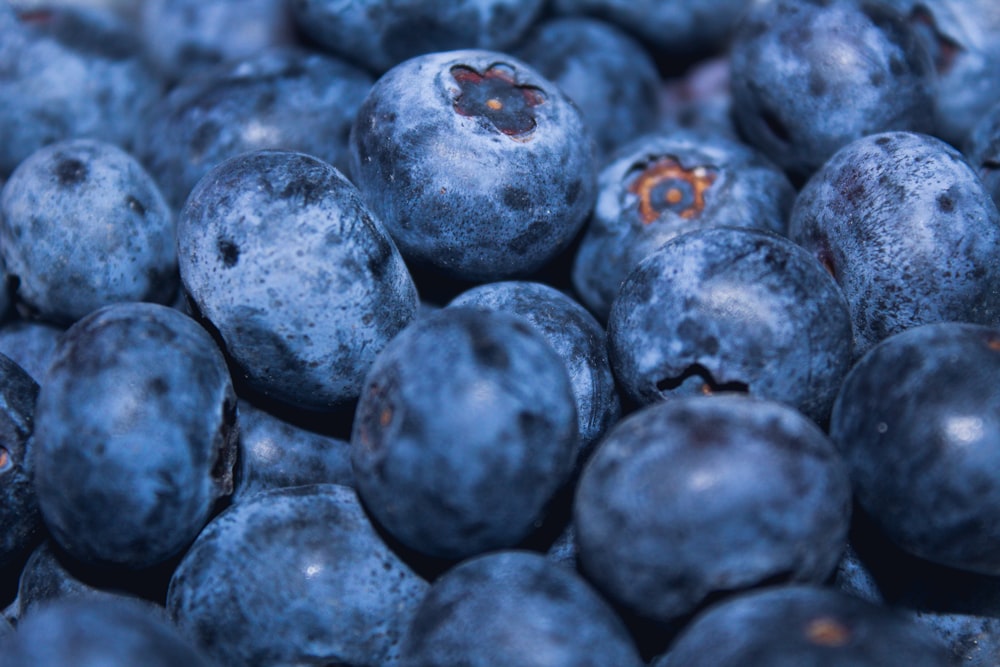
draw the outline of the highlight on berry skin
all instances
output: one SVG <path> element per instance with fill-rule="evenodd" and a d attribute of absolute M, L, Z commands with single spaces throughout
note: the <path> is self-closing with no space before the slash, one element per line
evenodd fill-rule
<path fill-rule="evenodd" d="M 656 221 L 664 212 L 671 211 L 683 218 L 688 219 L 694 218 L 705 209 L 705 193 L 716 181 L 718 174 L 716 168 L 700 165 L 687 170 L 675 157 L 664 156 L 652 160 L 647 164 L 640 167 L 642 171 L 628 187 L 628 191 L 639 198 L 638 214 L 643 224 L 650 224 Z"/>
<path fill-rule="evenodd" d="M 468 117 L 481 117 L 486 119 L 503 134 L 516 138 L 526 137 L 536 128 L 536 121 L 533 108 L 545 103 L 545 94 L 535 86 L 517 84 L 512 66 L 497 63 L 490 66 L 482 74 L 470 67 L 462 65 L 453 66 L 450 71 L 459 87 L 459 94 L 454 100 L 454 110 L 460 115 Z"/>

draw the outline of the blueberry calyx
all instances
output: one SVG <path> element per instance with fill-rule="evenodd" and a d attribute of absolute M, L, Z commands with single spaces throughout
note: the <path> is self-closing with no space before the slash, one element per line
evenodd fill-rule
<path fill-rule="evenodd" d="M 537 87 L 519 84 L 515 81 L 513 68 L 503 64 L 493 64 L 481 74 L 474 69 L 464 65 L 454 65 L 450 71 L 460 89 L 458 96 L 454 99 L 454 110 L 460 115 L 468 117 L 480 117 L 489 121 L 497 130 L 510 137 L 521 138 L 533 132 L 537 124 L 532 109 L 545 102 L 545 94 Z"/>
<path fill-rule="evenodd" d="M 705 193 L 715 182 L 718 176 L 717 170 L 713 167 L 700 165 L 687 170 L 675 157 L 665 156 L 636 166 L 636 170 L 642 170 L 628 186 L 628 191 L 639 198 L 638 213 L 639 217 L 644 224 L 652 224 L 666 211 L 671 211 L 686 219 L 694 218 L 705 209 Z"/>

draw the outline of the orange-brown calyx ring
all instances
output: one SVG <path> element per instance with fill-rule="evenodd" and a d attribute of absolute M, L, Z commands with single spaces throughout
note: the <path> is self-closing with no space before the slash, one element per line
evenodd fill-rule
<path fill-rule="evenodd" d="M 830 647 L 838 647 L 846 645 L 851 640 L 851 631 L 846 625 L 837 619 L 826 617 L 821 617 L 810 620 L 805 629 L 806 638 L 813 644 Z"/>
<path fill-rule="evenodd" d="M 676 158 L 666 156 L 650 161 L 628 186 L 628 191 L 638 197 L 638 215 L 644 224 L 654 223 L 664 212 L 670 211 L 685 219 L 693 218 L 702 212 L 705 206 L 705 194 L 718 178 L 717 170 L 708 166 L 698 166 L 688 169 L 682 166 Z"/>

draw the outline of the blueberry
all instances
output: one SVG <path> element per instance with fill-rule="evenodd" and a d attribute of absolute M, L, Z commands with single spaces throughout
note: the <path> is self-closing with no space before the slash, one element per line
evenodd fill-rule
<path fill-rule="evenodd" d="M 679 398 L 641 409 L 617 424 L 599 446 L 581 476 L 573 509 L 581 569 L 608 595 L 641 616 L 663 623 L 677 621 L 711 599 L 774 582 L 822 582 L 834 570 L 844 546 L 849 525 L 851 490 L 846 466 L 831 442 L 818 427 L 793 409 L 778 403 L 737 395 Z"/>
<path fill-rule="evenodd" d="M 762 230 L 724 227 L 694 231 L 674 238 L 641 262 L 626 280 L 612 306 L 608 324 L 609 354 L 620 387 L 640 405 L 676 396 L 739 390 L 790 404 L 820 423 L 824 422 L 851 360 L 851 330 L 847 303 L 834 281 L 814 258 L 786 238 Z"/>
<path fill-rule="evenodd" d="M 0 326 L 0 353 L 4 354 L 24 369 L 37 382 L 43 377 L 64 329 L 46 322 L 30 320 L 14 320 Z"/>
<path fill-rule="evenodd" d="M 608 22 L 584 17 L 553 18 L 537 25 L 512 52 L 557 85 L 576 103 L 589 127 L 600 154 L 608 155 L 621 145 L 641 134 L 653 130 L 657 120 L 660 79 L 655 60 L 635 38 Z"/>
<path fill-rule="evenodd" d="M 155 181 L 134 157 L 111 143 L 88 139 L 76 139 L 52 144 L 36 151 L 19 165 L 0 192 L 0 248 L 9 277 L 17 285 L 17 296 L 32 314 L 65 326 L 102 306 L 125 301 L 147 301 L 166 303 L 173 299 L 178 283 L 174 218 Z"/>
<path fill-rule="evenodd" d="M 9 174 L 20 162 L 45 145 L 72 138 L 87 137 L 114 143 L 128 149 L 144 114 L 160 93 L 160 82 L 144 63 L 130 27 L 111 11 L 71 6 L 11 9 L 6 2 L 0 20 L 0 97 L 6 101 L 0 110 L 0 174 Z"/>
<path fill-rule="evenodd" d="M 730 46 L 734 119 L 744 137 L 797 179 L 805 179 L 842 146 L 867 134 L 901 130 L 929 132 L 935 129 L 934 84 L 936 79 L 930 56 L 910 24 L 889 6 L 864 0 L 779 0 L 753 5 Z"/>
<path fill-rule="evenodd" d="M 720 135 L 693 131 L 672 131 L 644 135 L 621 148 L 599 173 L 597 202 L 574 260 L 572 276 L 573 283 L 583 302 L 602 319 L 606 319 L 615 295 L 630 271 L 643 259 L 670 239 L 684 232 L 716 226 L 734 226 L 767 229 L 783 234 L 795 194 L 790 182 L 774 164 L 746 145 Z"/>
<path fill-rule="evenodd" d="M 1000 575 L 997 522 L 1000 511 L 1000 486 L 990 471 L 1000 462 L 1000 421 L 996 416 L 1000 398 L 993 379 L 1000 368 L 1000 328 L 944 321 L 913 328 L 892 336 L 873 348 L 851 369 L 838 395 L 831 420 L 830 433 L 849 461 L 858 500 L 888 536 L 908 552 L 953 567 Z"/>
<path fill-rule="evenodd" d="M 405 546 L 430 556 L 455 559 L 518 544 L 542 516 L 546 504 L 569 476 L 576 450 L 577 421 L 571 385 L 564 361 L 530 322 L 510 313 L 451 306 L 415 321 L 381 351 L 366 379 L 358 404 L 351 438 L 353 467 L 359 494 L 377 521 Z"/>
<path fill-rule="evenodd" d="M 12 607 L 15 620 L 30 614 L 37 608 L 56 600 L 111 594 L 88 584 L 75 574 L 64 562 L 64 555 L 60 554 L 50 540 L 45 540 L 34 549 L 22 568 L 18 583 L 17 597 Z"/>
<path fill-rule="evenodd" d="M 724 47 L 745 11 L 753 4 L 752 0 L 715 0 L 708 2 L 701 0 L 674 0 L 667 2 L 656 0 L 555 0 L 553 4 L 557 14 L 570 15 L 584 14 L 604 19 L 619 25 L 662 52 L 676 55 L 690 55 Z"/>
<path fill-rule="evenodd" d="M 217 500 L 231 494 L 235 449 L 235 396 L 224 359 L 209 334 L 192 319 L 166 306 L 144 303 L 127 303 L 105 307 L 78 321 L 64 335 L 41 385 L 35 414 L 36 424 L 32 450 L 36 492 L 44 521 L 58 545 L 83 562 L 129 569 L 147 568 L 175 556 L 193 540 L 212 513 Z"/>
<path fill-rule="evenodd" d="M 301 428 L 279 418 L 245 400 L 239 402 L 240 431 L 238 465 L 233 496 L 234 502 L 266 489 L 322 483 L 331 483 L 353 486 L 353 473 L 351 467 L 349 442 Z"/>
<path fill-rule="evenodd" d="M 406 633 L 401 651 L 401 665 L 405 667 L 449 667 L 455 665 L 474 667 L 517 665 L 524 667 L 629 667 L 643 664 L 622 621 L 608 604 L 581 578 L 570 570 L 549 562 L 542 555 L 525 551 L 498 551 L 463 561 L 435 581 L 420 604 Z"/>
<path fill-rule="evenodd" d="M 796 198 L 789 224 L 789 236 L 823 263 L 841 286 L 849 303 L 854 331 L 856 358 L 882 339 L 916 325 L 951 320 L 1000 325 L 1000 213 L 972 168 L 954 148 L 931 136 L 906 132 L 889 132 L 864 137 L 842 148 L 809 181 Z"/>
<path fill-rule="evenodd" d="M 733 667 L 750 664 L 774 667 L 798 667 L 804 665 L 822 665 L 826 667 L 884 667 L 888 665 L 906 665 L 912 667 L 945 667 L 951 664 L 946 648 L 913 620 L 895 610 L 878 606 L 831 589 L 813 586 L 786 586 L 751 592 L 717 604 L 698 616 L 682 631 L 666 654 L 653 663 L 653 667 Z"/>
<path fill-rule="evenodd" d="M 927 47 L 932 56 L 938 80 L 935 89 L 935 98 L 938 114 L 935 134 L 957 146 L 962 144 L 977 121 L 992 106 L 1000 101 L 1000 6 L 991 0 L 891 0 L 907 18 Z"/>
<path fill-rule="evenodd" d="M 105 595 L 97 598 L 65 599 L 41 605 L 18 623 L 17 632 L 6 644 L 0 662 L 5 667 L 37 667 L 41 665 L 77 665 L 81 667 L 131 667 L 138 664 L 153 667 L 209 667 L 214 663 L 180 634 L 159 607 L 150 603 L 122 596 Z"/>
<path fill-rule="evenodd" d="M 144 53 L 160 74 L 168 79 L 177 80 L 224 62 L 244 59 L 270 47 L 285 45 L 295 41 L 291 15 L 284 0 L 145 0 L 136 4 L 137 24 L 141 36 Z"/>
<path fill-rule="evenodd" d="M 172 206 L 180 210 L 197 181 L 217 164 L 240 153 L 263 149 L 277 149 L 306 152 L 343 169 L 347 168 L 348 135 L 356 113 L 373 82 L 371 76 L 346 62 L 319 54 L 293 49 L 270 49 L 234 62 L 211 68 L 199 75 L 183 79 L 151 108 L 147 122 L 137 135 L 136 153 L 156 177 Z"/>
<path fill-rule="evenodd" d="M 732 119 L 731 87 L 729 58 L 727 54 L 720 54 L 693 63 L 682 75 L 665 80 L 661 93 L 661 111 L 659 123 L 661 130 L 670 132 L 682 129 L 698 131 L 708 134 L 724 136 L 737 141 L 741 141 Z"/>
<path fill-rule="evenodd" d="M 417 56 L 393 68 L 376 82 L 358 113 L 351 135 L 351 175 L 369 204 L 386 225 L 407 260 L 455 278 L 482 281 L 519 277 L 541 268 L 570 244 L 587 217 L 593 202 L 596 174 L 593 145 L 579 110 L 560 89 L 517 58 L 493 51 L 454 51 Z"/>
<path fill-rule="evenodd" d="M 321 46 L 344 57 L 352 59 L 373 72 L 380 73 L 409 58 L 432 52 L 469 48 L 504 50 L 514 44 L 537 19 L 545 0 L 452 0 L 446 3 L 429 3 L 424 0 L 393 0 L 391 4 L 378 0 L 363 0 L 347 3 L 336 0 L 295 0 L 289 3 L 298 26 Z"/>
<path fill-rule="evenodd" d="M 977 172 L 987 190 L 996 204 L 1000 207 L 1000 101 L 985 113 L 974 125 L 963 147 L 963 151 L 970 164 Z"/>
<path fill-rule="evenodd" d="M 413 318 L 417 305 L 416 287 L 394 243 L 360 197 L 355 187 L 333 166 L 315 157 L 288 151 L 260 151 L 243 154 L 220 163 L 198 182 L 178 220 L 178 250 L 182 281 L 200 313 L 215 328 L 251 388 L 284 403 L 313 410 L 328 410 L 357 398 L 364 375 L 380 349 Z"/>
<path fill-rule="evenodd" d="M 0 586 L 6 586 L 12 576 L 16 578 L 16 574 L 24 559 L 42 536 L 43 528 L 35 488 L 32 452 L 36 446 L 33 436 L 35 412 L 39 386 L 31 376 L 7 356 L 0 354 Z"/>
<path fill-rule="evenodd" d="M 462 293 L 451 302 L 449 306 L 475 307 L 508 312 L 524 317 L 541 333 L 563 359 L 569 373 L 575 400 L 578 423 L 578 462 L 582 463 L 592 447 L 621 415 L 621 405 L 608 358 L 605 331 L 589 312 L 567 295 L 546 284 L 527 281 L 504 281 L 477 286 Z"/>
<path fill-rule="evenodd" d="M 178 565 L 168 591 L 167 609 L 180 628 L 222 665 L 248 667 L 278 665 L 395 665 L 399 640 L 428 584 L 412 572 L 382 541 L 372 527 L 352 489 L 336 485 L 316 485 L 264 491 L 228 508 L 208 525 Z"/>

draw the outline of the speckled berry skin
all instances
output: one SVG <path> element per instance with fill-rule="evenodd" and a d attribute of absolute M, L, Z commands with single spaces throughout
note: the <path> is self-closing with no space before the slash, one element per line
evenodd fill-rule
<path fill-rule="evenodd" d="M 829 438 L 814 424 L 793 409 L 778 403 L 731 394 L 680 398 L 641 409 L 618 423 L 601 443 L 582 474 L 573 507 L 581 570 L 605 593 L 639 615 L 661 623 L 673 622 L 691 613 L 708 600 L 775 581 L 820 583 L 833 572 L 845 545 L 850 519 L 851 488 L 846 465 Z"/>
<path fill-rule="evenodd" d="M 39 387 L 35 380 L 7 356 L 0 354 L 0 572 L 4 585 L 11 579 L 15 579 L 22 560 L 44 533 L 35 490 L 32 459 L 34 416 Z"/>
<path fill-rule="evenodd" d="M 289 48 L 267 50 L 182 80 L 153 106 L 136 139 L 136 153 L 157 179 L 172 206 L 179 210 L 199 179 L 218 163 L 245 152 L 266 149 L 278 149 L 304 152 L 324 160 L 343 170 L 347 167 L 348 135 L 356 113 L 373 82 L 372 76 L 345 62 L 319 54 Z"/>
<path fill-rule="evenodd" d="M 608 20 L 620 26 L 660 51 L 669 53 L 682 54 L 705 51 L 720 47 L 727 39 L 748 7 L 752 4 L 751 0 L 715 0 L 708 2 L 701 0 L 674 0 L 667 2 L 656 0 L 555 0 L 552 5 L 558 15 L 588 15 Z"/>
<path fill-rule="evenodd" d="M 759 230 L 722 227 L 691 232 L 674 238 L 642 261 L 626 280 L 612 306 L 608 324 L 609 356 L 619 385 L 639 406 L 677 396 L 736 390 L 787 403 L 823 424 L 851 361 L 851 327 L 847 302 L 834 281 L 815 259 L 785 237 Z"/>
<path fill-rule="evenodd" d="M 908 132 L 892 132 L 864 137 L 839 150 L 800 191 L 791 214 L 788 235 L 825 264 L 841 286 L 849 304 L 854 331 L 856 358 L 882 339 L 916 325 L 941 321 L 965 321 L 982 324 L 1000 324 L 1000 213 L 972 168 L 956 150 L 934 137 Z"/>
<path fill-rule="evenodd" d="M 72 138 L 87 137 L 114 143 L 128 149 L 143 115 L 160 93 L 160 81 L 141 60 L 140 49 L 128 27 L 114 12 L 68 6 L 15 10 L 5 4 L 0 17 L 0 99 L 6 100 L 0 112 L 0 174 L 10 174 L 20 162 L 45 145 Z"/>
<path fill-rule="evenodd" d="M 594 200 L 596 175 L 593 143 L 578 109 L 561 90 L 517 58 L 492 51 L 467 50 L 426 54 L 401 63 L 377 80 L 358 113 L 351 135 L 351 176 L 376 214 L 382 219 L 406 259 L 454 278 L 483 281 L 520 277 L 539 269 L 570 244 L 585 221 Z"/>
<path fill-rule="evenodd" d="M 39 607 L 21 621 L 11 641 L 6 642 L 0 662 L 4 667 L 36 667 L 42 665 L 74 665 L 78 667 L 130 667 L 136 665 L 155 667 L 213 667 L 210 659 L 179 633 L 159 607 L 149 602 L 118 595 L 107 594 L 100 597 L 54 601 Z"/>
<path fill-rule="evenodd" d="M 576 454 L 577 426 L 575 403 L 565 362 L 531 323 L 511 313 L 450 306 L 419 319 L 390 342 L 376 360 L 366 379 L 357 407 L 351 441 L 356 486 L 369 511 L 385 529 L 407 547 L 431 556 L 455 559 L 518 544 L 542 516 L 547 502 L 568 478 Z"/>
<path fill-rule="evenodd" d="M 47 527 L 58 544 L 75 558 L 88 563 L 138 569 L 165 561 L 185 548 L 205 525 L 218 499 L 231 494 L 236 444 L 236 399 L 224 359 L 210 335 L 192 319 L 164 305 L 131 303 L 105 307 L 80 320 L 65 333 L 42 383 L 36 409 L 32 457 L 38 501 Z"/>
<path fill-rule="evenodd" d="M 992 472 L 1000 462 L 1000 394 L 994 381 L 1000 369 L 1000 328 L 944 321 L 910 329 L 882 341 L 858 361 L 843 384 L 831 417 L 830 434 L 849 462 L 858 500 L 889 538 L 909 553 L 952 567 L 996 575 L 1000 573 L 1000 535 L 997 527 L 1000 514 L 1000 486 Z"/>
<path fill-rule="evenodd" d="M 606 156 L 623 144 L 639 135 L 654 129 L 658 118 L 659 74 L 654 59 L 635 38 L 609 22 L 585 17 L 556 18 L 540 23 L 523 39 L 512 53 L 526 62 L 562 89 L 577 105 L 590 129 L 600 155 Z"/>
<path fill-rule="evenodd" d="M 241 60 L 271 47 L 287 45 L 294 41 L 291 14 L 284 0 L 144 0 L 136 9 L 144 54 L 165 79 L 176 81 L 224 62 Z"/>
<path fill-rule="evenodd" d="M 618 151 L 599 172 L 596 204 L 575 257 L 572 270 L 573 284 L 582 301 L 602 320 L 606 320 L 613 300 L 627 275 L 643 259 L 673 237 L 685 232 L 719 226 L 732 226 L 765 229 L 784 234 L 795 191 L 782 171 L 756 151 L 730 138 L 706 132 L 676 130 L 647 134 L 632 141 Z"/>
<path fill-rule="evenodd" d="M 827 588 L 812 586 L 789 586 L 751 592 L 712 607 L 696 618 L 683 630 L 667 653 L 653 663 L 653 667 L 734 667 L 751 664 L 785 667 L 808 665 L 828 667 L 885 667 L 891 665 L 919 667 L 946 667 L 953 664 L 944 645 L 911 619 L 895 610 L 887 609 Z M 721 642 L 720 637 L 732 638 Z"/>
<path fill-rule="evenodd" d="M 312 410 L 328 410 L 357 398 L 363 378 L 379 350 L 414 317 L 417 305 L 416 287 L 395 245 L 353 186 L 337 169 L 320 159 L 301 153 L 282 151 L 258 151 L 231 158 L 213 168 L 196 186 L 178 220 L 178 250 L 182 283 L 201 314 L 215 327 L 251 388 L 287 404 Z"/>
<path fill-rule="evenodd" d="M 450 306 L 475 307 L 508 312 L 524 317 L 543 335 L 565 362 L 573 389 L 578 420 L 578 459 L 581 463 L 594 444 L 621 415 L 622 408 L 608 357 L 606 335 L 602 326 L 584 307 L 562 292 L 546 284 L 528 281 L 503 281 L 478 286 L 465 291 L 451 302 Z"/>
<path fill-rule="evenodd" d="M 731 44 L 730 56 L 733 112 L 737 126 L 747 141 L 765 153 L 797 180 L 804 180 L 842 146 L 863 136 L 879 132 L 903 130 L 931 132 L 935 129 L 934 94 L 935 76 L 929 52 L 903 17 L 884 4 L 846 0 L 780 0 L 753 5 Z"/>
<path fill-rule="evenodd" d="M 605 600 L 574 572 L 550 562 L 540 554 L 524 551 L 499 551 L 466 560 L 448 571 L 433 583 L 417 610 L 403 642 L 400 664 L 404 667 L 497 667 L 508 665 L 527 667 L 639 667 L 643 663 L 624 624 Z"/>
<path fill-rule="evenodd" d="M 16 281 L 18 299 L 36 316 L 65 326 L 102 306 L 125 301 L 171 302 L 179 285 L 174 218 L 153 178 L 133 156 L 111 143 L 89 139 L 76 139 L 49 145 L 35 152 L 17 167 L 0 193 L 0 248 L 9 278 Z"/>
<path fill-rule="evenodd" d="M 182 559 L 171 580 L 166 603 L 168 612 L 184 633 L 206 649 L 220 667 L 255 667 L 316 664 L 361 667 L 396 664 L 399 641 L 428 585 L 387 547 L 372 527 L 352 489 L 336 485 L 315 485 L 265 491 L 229 508 L 210 523 Z"/>
<path fill-rule="evenodd" d="M 516 42 L 537 19 L 545 0 L 455 0 L 445 3 L 422 0 L 362 0 L 346 3 L 336 0 L 295 0 L 288 3 L 298 26 L 321 46 L 357 62 L 374 73 L 381 73 L 406 59 L 426 53 L 469 48 L 505 50 Z"/>
<path fill-rule="evenodd" d="M 349 442 L 310 431 L 287 422 L 242 399 L 239 405 L 240 432 L 238 465 L 232 501 L 237 502 L 255 493 L 274 488 L 324 483 L 332 483 L 353 486 L 353 474 L 351 466 Z"/>

